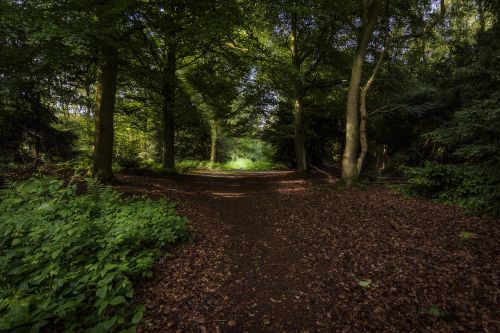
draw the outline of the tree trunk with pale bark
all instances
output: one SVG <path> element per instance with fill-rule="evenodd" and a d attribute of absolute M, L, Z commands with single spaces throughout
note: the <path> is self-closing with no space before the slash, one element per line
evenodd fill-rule
<path fill-rule="evenodd" d="M 363 4 L 363 14 L 363 25 L 361 35 L 353 61 L 350 83 L 348 90 L 348 95 L 346 107 L 346 139 L 342 163 L 342 178 L 347 187 L 352 187 L 357 180 L 358 176 L 357 165 L 359 138 L 359 118 L 358 101 L 361 83 L 362 72 L 368 45 L 372 37 L 378 18 L 381 6 L 381 0 L 373 0 L 371 7 L 367 10 L 365 1 Z"/>
<path fill-rule="evenodd" d="M 358 157 L 356 165 L 357 177 L 359 177 L 363 167 L 364 162 L 368 149 L 367 126 L 368 114 L 367 110 L 366 101 L 368 92 L 376 79 L 386 56 L 388 51 L 388 45 L 389 41 L 387 39 L 384 45 L 384 49 L 380 55 L 371 75 L 365 85 L 361 88 L 360 99 L 360 144 L 361 150 Z"/>

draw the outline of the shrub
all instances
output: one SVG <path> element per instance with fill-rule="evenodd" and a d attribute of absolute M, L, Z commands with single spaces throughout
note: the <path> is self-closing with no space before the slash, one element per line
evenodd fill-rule
<path fill-rule="evenodd" d="M 191 160 L 184 160 L 176 163 L 176 170 L 181 173 L 184 173 L 192 171 L 200 168 L 200 167 L 203 162 L 199 161 Z"/>
<path fill-rule="evenodd" d="M 9 184 L 0 192 L 0 330 L 17 331 L 37 331 L 43 328 L 51 328 L 60 331 L 79 331 L 86 329 L 95 332 L 105 332 L 121 329 L 134 329 L 134 325 L 142 319 L 142 310 L 140 306 L 132 305 L 133 285 L 139 278 L 150 276 L 152 266 L 161 249 L 187 238 L 186 219 L 175 214 L 174 205 L 164 200 L 154 200 L 143 198 L 124 199 L 115 191 L 88 180 L 86 194 L 77 195 L 75 185 L 64 186 L 63 181 L 50 177 Z"/>
<path fill-rule="evenodd" d="M 452 164 L 442 164 L 430 162 L 426 162 L 424 168 L 405 168 L 405 174 L 408 179 L 409 184 L 402 189 L 407 194 L 426 197 L 468 208 L 478 212 L 494 216 L 500 216 L 500 187 L 498 181 L 497 169 L 493 168 L 489 169 L 482 165 Z"/>

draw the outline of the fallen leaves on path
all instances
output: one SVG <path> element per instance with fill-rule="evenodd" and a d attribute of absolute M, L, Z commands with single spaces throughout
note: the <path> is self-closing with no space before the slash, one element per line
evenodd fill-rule
<path fill-rule="evenodd" d="M 202 175 L 180 176 L 172 180 L 141 177 L 122 177 L 119 187 L 123 192 L 166 197 L 179 203 L 178 212 L 188 217 L 195 236 L 193 242 L 178 249 L 158 262 L 154 278 L 144 283 L 136 296 L 137 302 L 146 304 L 147 312 L 141 332 L 361 332 L 441 331 L 446 332 L 500 332 L 498 311 L 499 283 L 498 277 L 499 255 L 497 240 L 500 234 L 497 220 L 469 216 L 461 209 L 417 199 L 404 198 L 381 186 L 372 186 L 365 190 L 339 191 L 330 186 L 321 186 L 321 192 L 311 185 L 320 180 L 306 181 L 286 172 L 236 175 Z M 464 239 L 464 232 L 475 235 Z"/>

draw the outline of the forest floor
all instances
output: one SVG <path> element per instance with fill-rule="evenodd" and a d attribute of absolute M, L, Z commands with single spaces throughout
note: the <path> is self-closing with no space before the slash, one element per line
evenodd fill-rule
<path fill-rule="evenodd" d="M 460 332 L 499 332 L 499 250 L 500 228 L 497 220 L 469 216 L 459 208 L 401 196 L 380 185 L 372 185 L 362 190 L 339 190 L 318 177 L 303 179 L 293 173 L 292 172 L 228 173 L 182 175 L 173 179 L 121 176 L 117 188 L 126 193 L 163 197 L 178 202 L 178 213 L 188 217 L 194 236 L 192 242 L 176 249 L 157 263 L 154 277 L 139 286 L 135 300 L 146 305 L 147 314 L 140 332 L 404 332 L 427 331 Z"/>

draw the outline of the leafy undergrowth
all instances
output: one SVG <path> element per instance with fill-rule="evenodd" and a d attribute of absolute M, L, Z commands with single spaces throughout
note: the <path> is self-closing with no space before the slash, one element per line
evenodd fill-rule
<path fill-rule="evenodd" d="M 500 217 L 500 177 L 498 174 L 498 168 L 493 165 L 486 163 L 482 165 L 465 165 L 441 164 L 426 162 L 425 166 L 420 168 L 405 168 L 404 171 L 408 179 L 408 184 L 395 189 L 406 195 L 415 196 L 419 196 L 436 200 L 445 203 L 457 205 L 472 210 L 473 213 L 484 214 L 496 217 Z"/>
<path fill-rule="evenodd" d="M 186 240 L 188 236 L 185 218 L 176 215 L 173 204 L 164 200 L 154 200 L 143 198 L 122 198 L 118 193 L 107 187 L 100 186 L 92 180 L 87 180 L 85 195 L 77 195 L 77 186 L 65 184 L 53 176 L 16 183 L 9 183 L 0 193 L 0 331 L 38 331 L 44 329 L 54 329 L 58 331 L 82 331 L 103 332 L 135 329 L 135 325 L 142 319 L 143 308 L 131 303 L 134 283 L 141 278 L 150 276 L 153 264 L 161 248 Z"/>
<path fill-rule="evenodd" d="M 184 173 L 192 171 L 201 170 L 229 171 L 234 170 L 256 171 L 275 170 L 282 169 L 286 169 L 286 167 L 282 165 L 271 162 L 265 161 L 254 161 L 250 159 L 244 158 L 238 158 L 224 163 L 217 163 L 206 161 L 201 161 L 187 160 L 181 161 L 176 164 L 176 168 L 179 172 Z"/>

